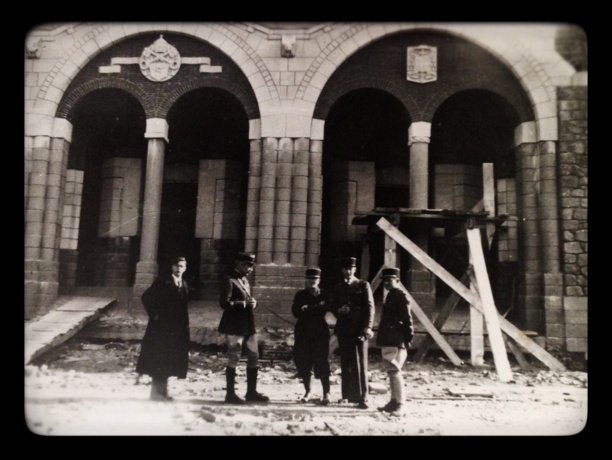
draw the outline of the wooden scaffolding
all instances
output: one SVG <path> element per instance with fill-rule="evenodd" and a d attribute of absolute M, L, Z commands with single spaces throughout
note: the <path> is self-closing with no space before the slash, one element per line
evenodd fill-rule
<path fill-rule="evenodd" d="M 483 240 L 490 247 L 496 229 L 508 216 L 495 216 L 492 164 L 483 164 L 484 198 L 470 211 L 463 212 L 444 210 L 398 208 L 394 209 L 377 208 L 367 215 L 357 216 L 352 222 L 358 224 L 374 224 L 385 233 L 384 257 L 383 265 L 371 280 L 372 291 L 376 291 L 381 285 L 382 267 L 397 267 L 396 247 L 400 246 L 438 278 L 451 288 L 452 292 L 433 322 L 429 318 L 408 290 L 402 285 L 411 302 L 411 312 L 428 333 L 420 344 L 414 356 L 415 361 L 421 361 L 435 341 L 453 364 L 459 366 L 464 364 L 440 331 L 461 298 L 466 300 L 470 307 L 470 341 L 471 365 L 483 365 L 485 327 L 499 380 L 505 382 L 513 380 L 506 347 L 512 352 L 522 369 L 528 369 L 529 365 L 523 353 L 528 352 L 553 371 L 566 371 L 565 366 L 498 312 L 493 295 L 483 249 Z M 456 278 L 397 228 L 402 219 L 459 220 L 463 222 L 469 250 L 469 267 L 460 279 Z"/>

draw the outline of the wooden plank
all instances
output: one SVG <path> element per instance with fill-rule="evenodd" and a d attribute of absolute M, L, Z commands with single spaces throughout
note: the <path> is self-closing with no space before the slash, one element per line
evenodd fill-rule
<path fill-rule="evenodd" d="M 433 323 L 434 327 L 438 330 L 441 331 L 448 318 L 449 318 L 461 298 L 454 290 L 448 298 Z M 433 344 L 433 338 L 428 334 L 422 342 L 413 357 L 414 362 L 421 362 Z M 466 272 L 461 279 L 462 282 L 466 282 L 469 278 Z"/>
<path fill-rule="evenodd" d="M 400 286 L 406 293 L 411 303 L 411 310 L 414 315 L 420 322 L 426 330 L 435 341 L 443 352 L 446 354 L 453 364 L 460 366 L 464 364 L 448 343 L 432 323 L 424 312 L 410 293 L 400 281 Z"/>
<path fill-rule="evenodd" d="M 75 297 L 53 310 L 56 311 L 86 311 L 93 312 L 107 307 L 116 302 L 116 299 L 112 298 L 86 297 Z"/>
<path fill-rule="evenodd" d="M 531 370 L 531 367 L 524 355 L 518 346 L 514 343 L 515 342 L 504 333 L 504 339 L 506 344 L 515 357 L 518 363 L 522 370 L 527 371 Z"/>
<path fill-rule="evenodd" d="M 385 218 L 381 218 L 377 223 L 379 227 L 393 238 L 416 259 L 425 266 L 462 297 L 474 308 L 484 314 L 483 307 L 479 296 L 475 295 L 464 285 L 397 229 L 390 224 Z M 521 346 L 553 371 L 566 371 L 565 366 L 532 340 L 515 326 L 500 315 L 499 316 L 500 328 Z"/>
<path fill-rule="evenodd" d="M 474 308 L 470 308 L 470 344 L 471 362 L 472 366 L 484 366 L 484 318 L 482 314 Z M 474 294 L 475 296 L 480 297 L 478 292 L 477 283 L 473 269 L 471 253 L 469 256 L 470 264 L 468 268 L 468 276 L 470 280 L 470 289 Z"/>
<path fill-rule="evenodd" d="M 495 192 L 494 171 L 492 163 L 483 163 L 482 167 L 483 183 L 483 201 L 484 209 L 488 214 L 490 216 L 496 216 L 495 197 Z M 488 248 L 491 248 L 493 236 L 496 230 L 496 225 L 492 222 L 486 222 L 486 233 Z"/>
<path fill-rule="evenodd" d="M 487 269 L 482 248 L 481 236 L 480 229 L 467 229 L 468 243 L 474 266 L 478 289 L 483 307 L 486 326 L 489 340 L 492 350 L 496 368 L 500 381 L 505 382 L 511 381 L 513 377 L 498 318 L 499 314 L 495 305 L 493 296 L 488 276 Z"/>
<path fill-rule="evenodd" d="M 372 292 L 375 292 L 378 288 L 382 282 L 382 277 L 381 279 L 383 267 L 381 267 L 370 283 Z"/>

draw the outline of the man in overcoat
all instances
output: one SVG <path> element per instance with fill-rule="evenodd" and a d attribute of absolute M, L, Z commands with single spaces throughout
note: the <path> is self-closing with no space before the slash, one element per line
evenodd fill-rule
<path fill-rule="evenodd" d="M 224 335 L 227 346 L 226 386 L 227 384 L 225 402 L 232 404 L 244 404 L 245 400 L 251 402 L 268 402 L 269 398 L 257 391 L 258 365 L 259 354 L 258 347 L 258 339 L 255 326 L 254 311 L 257 306 L 257 301 L 252 297 L 251 287 L 247 278 L 252 271 L 255 263 L 255 255 L 243 252 L 239 252 L 236 257 L 234 268 L 220 281 L 220 307 L 224 310 L 217 330 Z M 247 360 L 247 391 L 244 400 L 236 394 L 235 389 L 236 367 L 244 346 Z"/>
<path fill-rule="evenodd" d="M 373 295 L 369 282 L 360 279 L 355 276 L 356 268 L 356 258 L 348 257 L 341 260 L 340 266 L 343 278 L 334 288 L 331 311 L 337 319 L 334 330 L 337 337 L 340 355 L 342 399 L 346 399 L 350 402 L 357 403 L 359 409 L 367 409 L 368 391 L 368 340 L 373 337 L 372 329 L 375 310 Z"/>
<path fill-rule="evenodd" d="M 190 339 L 189 330 L 189 317 L 188 312 L 189 288 L 182 276 L 188 266 L 185 257 L 177 257 L 172 262 L 171 273 L 160 275 L 142 295 L 141 299 L 148 316 L 148 322 L 141 344 L 141 348 L 135 371 L 139 374 L 150 375 L 152 379 L 150 398 L 157 401 L 171 400 L 167 386 L 169 377 L 174 376 L 180 379 L 185 379 L 188 367 L 188 355 Z"/>
<path fill-rule="evenodd" d="M 402 368 L 407 358 L 407 353 L 413 338 L 413 323 L 410 308 L 410 301 L 406 292 L 400 287 L 399 274 L 399 268 L 383 268 L 382 272 L 383 286 L 388 292 L 384 301 L 377 333 L 376 345 L 380 347 L 383 360 L 389 378 L 391 399 L 385 406 L 377 409 L 395 416 L 402 414 L 404 400 Z"/>
<path fill-rule="evenodd" d="M 329 405 L 330 381 L 329 348 L 329 327 L 325 318 L 326 314 L 331 309 L 331 294 L 319 287 L 321 271 L 319 268 L 310 268 L 305 271 L 305 288 L 300 290 L 295 294 L 291 309 L 294 316 L 297 320 L 294 330 L 294 340 L 293 357 L 299 375 L 306 391 L 301 401 L 306 402 L 310 400 L 311 382 L 312 375 L 321 381 L 323 392 L 323 396 L 319 403 L 323 405 Z"/>

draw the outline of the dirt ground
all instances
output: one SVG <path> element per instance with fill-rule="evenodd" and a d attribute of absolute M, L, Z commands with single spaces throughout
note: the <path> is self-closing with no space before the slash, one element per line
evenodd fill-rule
<path fill-rule="evenodd" d="M 365 410 L 340 401 L 340 374 L 338 357 L 332 354 L 332 404 L 325 406 L 316 404 L 321 392 L 320 381 L 313 381 L 314 402 L 300 402 L 303 388 L 291 360 L 261 360 L 258 390 L 271 398 L 270 404 L 223 405 L 225 390 L 225 356 L 222 349 L 195 347 L 190 353 L 190 367 L 186 380 L 169 379 L 169 390 L 175 399 L 170 402 L 149 401 L 150 377 L 136 375 L 134 368 L 140 345 L 136 342 L 118 342 L 94 343 L 75 337 L 26 366 L 24 390 L 26 428 L 31 434 L 45 436 L 237 436 L 363 436 L 367 435 L 404 436 L 568 436 L 581 433 L 588 422 L 588 374 L 584 364 L 564 358 L 568 372 L 551 372 L 537 361 L 531 361 L 532 370 L 523 371 L 511 360 L 514 380 L 505 383 L 498 380 L 492 357 L 484 356 L 488 366 L 477 368 L 466 365 L 457 368 L 438 352 L 430 352 L 422 363 L 417 364 L 409 360 L 404 367 L 406 410 L 404 417 L 391 417 L 377 410 L 389 400 L 388 381 L 382 369 L 380 355 L 373 349 L 370 354 L 370 408 Z M 245 363 L 241 361 L 237 373 L 238 390 L 242 395 L 246 389 Z"/>

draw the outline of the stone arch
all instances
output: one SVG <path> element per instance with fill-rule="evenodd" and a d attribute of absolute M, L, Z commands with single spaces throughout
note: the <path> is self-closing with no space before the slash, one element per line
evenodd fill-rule
<path fill-rule="evenodd" d="M 278 91 L 268 70 L 262 60 L 246 41 L 230 30 L 230 26 L 221 24 L 173 23 L 161 23 L 125 24 L 103 24 L 96 26 L 68 49 L 49 72 L 36 97 L 33 109 L 34 115 L 51 119 L 55 116 L 64 93 L 73 79 L 79 72 L 82 67 L 101 51 L 126 38 L 145 33 L 161 30 L 182 34 L 205 41 L 216 47 L 241 69 L 254 90 L 258 104 L 273 99 L 279 99 Z M 259 82 L 256 77 L 262 78 L 263 83 Z"/>
<path fill-rule="evenodd" d="M 425 28 L 417 24 L 403 23 L 359 25 L 351 27 L 337 38 L 329 42 L 307 71 L 296 93 L 296 98 L 315 105 L 323 89 L 324 84 L 311 85 L 311 82 L 327 81 L 348 57 L 369 44 L 384 37 L 394 34 L 422 29 L 447 33 L 467 40 L 492 54 L 498 59 L 517 77 L 532 105 L 536 120 L 545 120 L 550 126 L 556 124 L 556 116 L 554 108 L 556 101 L 555 86 L 543 66 L 524 45 L 504 37 L 498 37 L 489 45 L 477 36 L 477 26 L 473 32 L 466 30 L 466 25 L 446 24 L 442 23 L 429 25 Z M 549 129 L 543 140 L 556 140 L 556 130 Z"/>
<path fill-rule="evenodd" d="M 212 77 L 207 80 L 206 85 L 200 85 L 193 82 L 190 84 L 181 85 L 181 87 L 167 94 L 167 96 L 151 116 L 158 118 L 166 118 L 168 112 L 174 103 L 183 95 L 193 90 L 201 88 L 210 87 L 221 89 L 233 94 L 242 104 L 249 120 L 259 118 L 259 110 L 256 101 L 252 100 L 242 86 L 226 79 L 216 77 Z"/>
<path fill-rule="evenodd" d="M 115 78 L 109 79 L 108 77 L 103 79 L 90 80 L 86 84 L 81 85 L 62 99 L 57 110 L 57 117 L 62 118 L 71 119 L 71 115 L 81 98 L 91 92 L 99 89 L 112 88 L 120 89 L 124 90 L 136 98 L 142 105 L 146 115 L 149 116 L 153 108 L 151 104 L 147 104 L 148 96 L 139 86 L 127 80 L 120 78 Z"/>
<path fill-rule="evenodd" d="M 344 95 L 354 90 L 365 88 L 372 88 L 382 90 L 390 94 L 400 101 L 412 118 L 418 110 L 418 106 L 416 102 L 405 88 L 401 88 L 393 83 L 383 79 L 364 75 L 344 82 L 333 91 L 326 95 L 326 97 L 318 103 L 314 113 L 314 118 L 319 119 L 326 119 L 327 116 L 334 102 Z"/>

